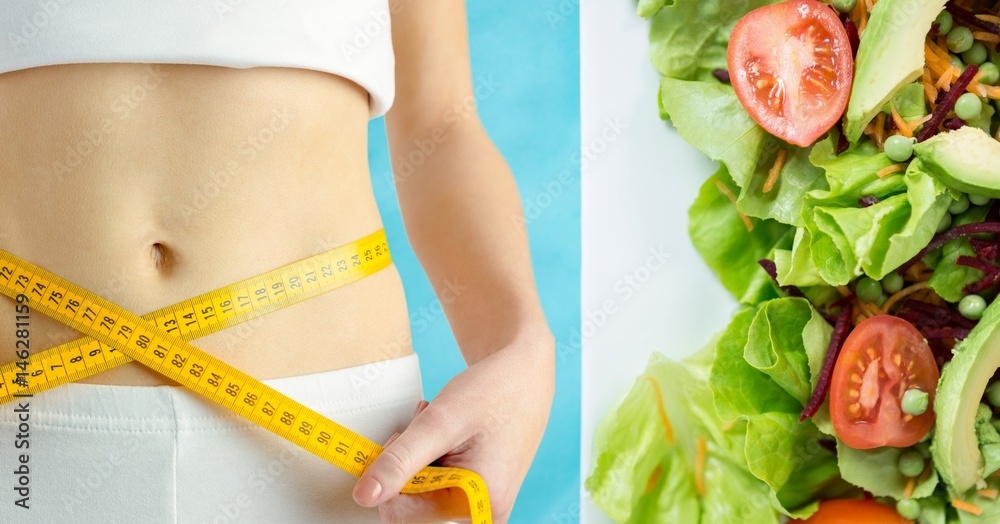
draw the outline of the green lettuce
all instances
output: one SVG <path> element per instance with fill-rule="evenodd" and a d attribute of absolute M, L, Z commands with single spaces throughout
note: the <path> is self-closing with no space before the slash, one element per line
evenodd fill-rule
<path fill-rule="evenodd" d="M 839 469 L 844 480 L 864 489 L 876 496 L 902 499 L 908 479 L 899 472 L 899 457 L 907 449 L 887 446 L 866 450 L 862 450 L 851 448 L 838 440 L 837 450 Z M 920 499 L 932 495 L 938 483 L 938 476 L 934 468 L 930 468 L 930 472 L 920 483 L 915 485 L 911 498 Z"/>
<path fill-rule="evenodd" d="M 780 0 L 675 0 L 672 5 L 660 9 L 652 20 L 649 36 L 649 55 L 651 60 L 665 77 L 687 80 L 714 80 L 711 74 L 714 69 L 727 69 L 727 48 L 732 28 L 743 15 L 758 7 L 775 3 Z M 651 6 L 643 11 L 648 13 L 653 10 Z"/>
<path fill-rule="evenodd" d="M 623 401 L 602 420 L 594 436 L 595 468 L 585 484 L 597 506 L 618 523 L 656 523 L 699 522 L 705 524 L 726 524 L 733 522 L 778 524 L 778 515 L 771 506 L 768 486 L 748 472 L 742 451 L 746 442 L 745 424 L 726 428 L 715 412 L 708 383 L 709 367 L 714 356 L 714 341 L 698 354 L 681 362 L 674 362 L 656 352 L 652 355 L 643 375 L 639 377 Z M 703 473 L 704 496 L 699 496 L 694 472 L 699 438 L 704 438 L 706 450 Z"/>
<path fill-rule="evenodd" d="M 710 158 L 724 164 L 729 175 L 738 187 L 738 209 L 746 215 L 763 219 L 773 219 L 785 224 L 802 225 L 802 199 L 810 190 L 826 188 L 822 170 L 810 162 L 809 150 L 791 146 L 766 133 L 749 115 L 738 100 L 732 87 L 718 82 L 686 81 L 667 77 L 661 80 L 660 101 L 662 112 L 666 113 L 682 138 Z M 785 150 L 786 160 L 780 176 L 771 191 L 764 193 L 763 186 L 780 150 Z"/>
<path fill-rule="evenodd" d="M 789 246 L 793 228 L 773 220 L 763 220 L 753 219 L 753 230 L 749 231 L 731 201 L 720 189 L 719 183 L 733 193 L 739 190 L 732 181 L 724 164 L 716 174 L 703 184 L 695 201 L 689 210 L 688 232 L 694 246 L 708 266 L 713 269 L 726 289 L 741 303 L 754 304 L 778 296 L 769 276 L 758 266 L 758 260 L 770 257 L 774 249 Z"/>
<path fill-rule="evenodd" d="M 892 165 L 892 161 L 868 141 L 857 145 L 838 156 L 833 153 L 834 144 L 832 138 L 815 146 L 810 157 L 813 163 L 824 170 L 828 189 L 814 190 L 805 195 L 801 213 L 807 234 L 803 234 L 791 252 L 777 255 L 775 259 L 782 285 L 820 278 L 829 285 L 845 285 L 862 273 L 879 280 L 913 257 L 930 241 L 953 199 L 950 190 L 936 178 L 929 174 L 919 159 L 914 159 L 904 173 L 878 177 L 877 171 Z M 864 208 L 858 203 L 861 196 L 876 198 L 879 202 Z"/>
<path fill-rule="evenodd" d="M 828 490 L 845 490 L 839 482 L 835 455 L 820 443 L 828 439 L 811 420 L 801 423 L 797 421 L 815 386 L 833 329 L 806 300 L 799 298 L 783 298 L 769 301 L 754 308 L 747 308 L 738 313 L 720 338 L 709 380 L 719 417 L 726 421 L 747 420 L 747 432 L 745 454 L 749 471 L 771 486 L 777 509 L 790 516 L 803 518 L 816 510 L 817 494 Z M 821 411 L 829 411 L 825 403 Z"/>
<path fill-rule="evenodd" d="M 965 295 L 962 291 L 964 287 L 981 279 L 984 275 L 983 271 L 965 266 L 961 266 L 956 263 L 959 256 L 977 256 L 967 237 L 962 237 L 950 241 L 943 246 L 940 251 L 940 259 L 934 263 L 934 272 L 927 284 L 940 296 L 950 302 L 957 302 Z M 953 227 L 975 222 L 983 222 L 988 212 L 988 206 L 972 206 L 964 213 L 955 217 L 952 222 Z"/>

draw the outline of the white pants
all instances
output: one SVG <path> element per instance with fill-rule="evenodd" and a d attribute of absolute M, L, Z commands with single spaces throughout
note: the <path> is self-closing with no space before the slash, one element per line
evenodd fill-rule
<path fill-rule="evenodd" d="M 124 523 L 237 524 L 270 523 L 380 523 L 377 511 L 358 507 L 350 497 L 356 478 L 304 450 L 181 387 L 97 385 L 71 383 L 0 407 L 0 522 L 57 524 Z M 341 424 L 380 444 L 407 426 L 423 396 L 418 360 L 414 355 L 356 367 L 295 377 L 263 380 L 268 385 Z M 21 454 L 28 460 L 22 469 Z M 22 499 L 27 509 L 16 503 Z"/>

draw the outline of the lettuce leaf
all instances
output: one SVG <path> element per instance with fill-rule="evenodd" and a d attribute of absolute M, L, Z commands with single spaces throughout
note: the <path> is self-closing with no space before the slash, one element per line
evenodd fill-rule
<path fill-rule="evenodd" d="M 975 251 L 969 242 L 968 238 L 962 237 L 948 242 L 940 250 L 940 259 L 934 267 L 934 272 L 927 284 L 942 298 L 950 302 L 958 302 L 965 294 L 961 291 L 964 287 L 981 279 L 984 273 L 978 269 L 957 265 L 958 256 L 976 256 Z M 952 222 L 953 227 L 975 222 L 983 222 L 988 212 L 988 206 L 972 206 L 964 213 L 955 217 Z"/>
<path fill-rule="evenodd" d="M 754 308 L 747 308 L 738 313 L 720 338 L 709 382 L 714 395 L 716 411 L 724 421 L 747 420 L 746 460 L 749 470 L 772 488 L 776 505 L 785 515 L 804 518 L 816 510 L 817 493 L 829 489 L 844 490 L 838 483 L 836 457 L 820 443 L 826 439 L 811 420 L 799 424 L 798 419 L 810 396 L 833 329 L 804 298 L 783 298 L 769 301 Z"/>
<path fill-rule="evenodd" d="M 721 162 L 738 188 L 738 209 L 746 215 L 763 219 L 773 219 L 785 224 L 802 225 L 802 200 L 808 191 L 826 188 L 822 170 L 810 162 L 809 150 L 791 146 L 766 133 L 747 113 L 736 96 L 731 86 L 715 82 L 687 81 L 663 77 L 661 81 L 660 100 L 662 110 L 667 114 L 683 139 L 713 160 Z M 786 150 L 786 161 L 776 185 L 766 194 L 762 187 L 781 149 Z"/>
<path fill-rule="evenodd" d="M 753 230 L 749 231 L 731 201 L 721 190 L 718 184 L 722 184 L 735 194 L 739 190 L 732 181 L 724 164 L 716 174 L 703 184 L 695 201 L 689 210 L 688 230 L 692 243 L 708 266 L 714 270 L 723 285 L 740 303 L 753 304 L 779 296 L 769 277 L 758 264 L 758 260 L 770 257 L 774 249 L 789 246 L 793 228 L 773 220 L 753 220 Z"/>
<path fill-rule="evenodd" d="M 902 499 L 905 488 L 909 479 L 901 474 L 898 467 L 899 457 L 906 449 L 886 446 L 867 450 L 860 450 L 849 447 L 838 440 L 837 446 L 838 462 L 841 474 L 844 480 L 867 491 L 878 497 L 891 497 L 895 499 Z M 919 499 L 930 496 L 934 491 L 939 479 L 935 469 L 930 467 L 930 472 L 923 481 L 915 485 L 911 498 Z"/>
<path fill-rule="evenodd" d="M 737 521 L 764 524 L 778 524 L 778 517 L 770 503 L 768 486 L 753 476 L 747 469 L 742 451 L 746 442 L 745 425 L 737 425 L 725 430 L 712 405 L 712 395 L 708 385 L 708 373 L 715 349 L 714 341 L 698 354 L 681 362 L 673 362 L 657 352 L 652 355 L 643 375 L 639 377 L 625 399 L 605 417 L 597 429 L 594 445 L 596 464 L 585 485 L 597 506 L 618 523 L 653 523 L 700 522 L 704 524 L 723 524 Z M 699 497 L 694 471 L 699 437 L 705 439 L 706 449 L 703 474 L 704 496 Z"/>
<path fill-rule="evenodd" d="M 714 80 L 711 74 L 714 69 L 727 69 L 727 47 L 733 26 L 744 15 L 757 7 L 775 3 L 780 0 L 675 0 L 673 4 L 658 11 L 652 21 L 649 36 L 649 55 L 652 62 L 665 77 L 686 80 Z"/>
<path fill-rule="evenodd" d="M 945 185 L 929 174 L 919 159 L 912 161 L 905 173 L 879 177 L 877 171 L 892 165 L 892 161 L 869 142 L 864 142 L 837 156 L 833 152 L 834 146 L 832 138 L 815 146 L 810 157 L 813 163 L 824 170 L 828 189 L 818 189 L 806 193 L 801 212 L 805 231 L 791 252 L 778 254 L 775 259 L 782 285 L 812 280 L 817 276 L 829 285 L 845 285 L 862 273 L 879 280 L 917 254 L 932 238 L 952 199 L 951 192 Z M 858 199 L 863 196 L 875 197 L 879 202 L 862 208 Z"/>

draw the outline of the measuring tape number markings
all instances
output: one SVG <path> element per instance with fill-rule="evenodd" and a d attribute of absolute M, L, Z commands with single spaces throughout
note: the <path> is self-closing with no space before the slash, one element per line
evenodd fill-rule
<path fill-rule="evenodd" d="M 30 356 L 26 364 L 22 359 L 0 367 L 0 403 L 10 402 L 18 395 L 37 393 L 135 360 L 218 404 L 301 447 L 353 475 L 359 476 L 382 450 L 381 446 L 342 426 L 187 342 L 364 278 L 390 265 L 391 260 L 383 229 L 360 240 L 141 316 L 0 249 L 0 292 L 22 304 L 26 299 L 33 308 L 88 336 Z M 426 467 L 413 477 L 401 493 L 417 494 L 453 487 L 462 489 L 467 495 L 474 524 L 492 523 L 487 487 L 479 474 L 460 468 Z"/>

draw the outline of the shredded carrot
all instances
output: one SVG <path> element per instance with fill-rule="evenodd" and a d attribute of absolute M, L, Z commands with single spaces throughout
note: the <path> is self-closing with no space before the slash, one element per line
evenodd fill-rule
<path fill-rule="evenodd" d="M 787 155 L 787 151 L 784 149 L 779 149 L 777 156 L 773 165 L 769 171 L 768 176 L 763 186 L 763 192 L 766 193 L 770 192 L 777 181 L 784 166 Z"/>
<path fill-rule="evenodd" d="M 649 477 L 645 491 L 646 494 L 651 493 L 653 490 L 662 473 L 662 468 L 658 465 L 653 471 Z"/>
<path fill-rule="evenodd" d="M 867 11 L 870 13 L 872 10 L 874 6 L 874 2 L 871 0 L 865 0 L 865 3 L 867 7 Z"/>
<path fill-rule="evenodd" d="M 675 443 L 674 434 L 662 400 L 662 393 L 658 383 L 651 377 L 647 376 L 646 379 L 652 384 L 656 397 L 658 410 L 661 422 L 664 427 L 668 441 L 672 445 Z"/>
<path fill-rule="evenodd" d="M 879 149 L 883 148 L 884 141 L 885 123 L 885 114 L 880 111 L 875 119 L 874 139 Z"/>
<path fill-rule="evenodd" d="M 952 500 L 951 503 L 952 506 L 959 510 L 965 511 L 978 516 L 982 513 L 982 509 L 977 506 L 967 502 L 959 500 Z"/>
<path fill-rule="evenodd" d="M 987 92 L 987 96 L 990 98 L 995 99 L 1000 99 L 1000 86 L 996 87 L 988 88 Z"/>
<path fill-rule="evenodd" d="M 730 200 L 735 207 L 737 203 L 737 197 L 727 186 L 715 178 L 714 182 L 720 192 Z M 737 209 L 738 216 L 740 217 L 748 231 L 752 232 L 754 227 L 753 222 L 745 215 Z"/>
<path fill-rule="evenodd" d="M 988 88 L 987 86 L 980 83 L 974 78 L 973 81 L 967 86 L 966 91 L 983 97 L 987 96 Z"/>
<path fill-rule="evenodd" d="M 978 495 L 995 500 L 1000 496 L 1000 491 L 994 488 L 990 488 L 988 489 L 983 489 L 978 491 Z"/>
<path fill-rule="evenodd" d="M 847 287 L 842 285 L 835 288 L 842 297 L 846 297 L 851 295 L 851 290 Z"/>
<path fill-rule="evenodd" d="M 972 34 L 975 40 L 983 41 L 985 42 L 996 43 L 1000 42 L 1000 36 L 994 33 L 981 31 L 973 31 Z"/>
<path fill-rule="evenodd" d="M 938 89 L 942 89 L 946 91 L 950 90 L 951 85 L 955 77 L 955 72 L 956 74 L 958 68 L 950 67 L 940 77 L 935 85 Z"/>
<path fill-rule="evenodd" d="M 867 316 L 877 316 L 880 312 L 878 308 L 875 304 L 867 302 L 861 302 L 861 306 Z"/>
<path fill-rule="evenodd" d="M 980 14 L 975 16 L 981 20 L 995 24 L 1000 25 L 1000 17 L 992 15 L 984 14 Z"/>
<path fill-rule="evenodd" d="M 706 492 L 704 482 L 704 467 L 706 455 L 706 441 L 704 436 L 699 436 L 697 448 L 695 467 L 695 482 L 697 491 L 700 496 L 704 497 Z"/>
<path fill-rule="evenodd" d="M 894 304 L 911 294 L 927 287 L 927 282 L 919 282 L 905 288 L 889 297 L 883 305 L 880 311 L 881 314 L 886 314 Z"/>
<path fill-rule="evenodd" d="M 927 122 L 934 116 L 930 114 L 926 116 L 909 123 L 915 131 L 918 127 Z"/>
<path fill-rule="evenodd" d="M 868 18 L 869 11 L 866 5 L 861 2 L 857 2 L 856 10 L 855 13 L 856 23 L 859 32 L 859 36 L 863 33 L 867 26 Z"/>
<path fill-rule="evenodd" d="M 903 499 L 909 499 L 913 492 L 915 487 L 916 477 L 910 477 L 908 480 L 903 493 Z"/>
<path fill-rule="evenodd" d="M 897 128 L 904 137 L 908 138 L 912 138 L 913 132 L 909 124 L 905 122 L 898 112 L 893 103 L 890 103 L 891 113 L 892 118 Z"/>
<path fill-rule="evenodd" d="M 947 44 L 941 45 L 941 41 L 940 39 L 936 42 L 929 38 L 928 38 L 925 44 L 938 58 L 940 58 L 943 63 L 950 64 L 951 60 L 949 53 L 945 49 Z"/>
<path fill-rule="evenodd" d="M 949 67 L 951 66 L 950 59 L 944 58 L 937 54 L 937 53 L 932 46 L 936 47 L 932 42 L 928 41 L 925 44 L 925 61 L 928 67 L 939 76 Z"/>
<path fill-rule="evenodd" d="M 938 91 L 933 85 L 930 81 L 925 79 L 924 84 L 925 97 L 932 107 L 936 107 L 935 103 L 938 95 Z"/>
<path fill-rule="evenodd" d="M 721 428 L 723 432 L 727 432 L 733 428 L 737 423 L 736 419 L 731 421 L 729 421 L 722 424 Z"/>
<path fill-rule="evenodd" d="M 908 164 L 904 163 L 899 163 L 882 169 L 877 172 L 876 175 L 881 178 L 893 173 L 899 172 L 905 170 Z"/>

